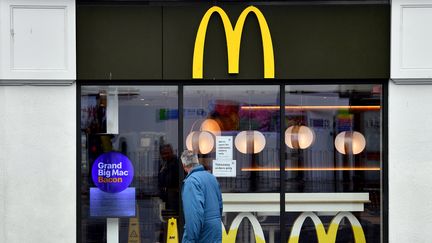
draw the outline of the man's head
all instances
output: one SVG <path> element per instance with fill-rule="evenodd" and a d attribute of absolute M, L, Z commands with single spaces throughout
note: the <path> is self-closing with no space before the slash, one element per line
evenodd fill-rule
<path fill-rule="evenodd" d="M 199 161 L 197 155 L 193 153 L 193 152 L 189 150 L 185 150 L 182 154 L 181 156 L 181 160 L 183 165 L 184 170 L 188 173 L 194 167 L 198 165 L 199 165 Z"/>
<path fill-rule="evenodd" d="M 170 161 L 174 156 L 174 154 L 172 146 L 169 144 L 165 144 L 160 146 L 160 154 L 163 161 Z"/>

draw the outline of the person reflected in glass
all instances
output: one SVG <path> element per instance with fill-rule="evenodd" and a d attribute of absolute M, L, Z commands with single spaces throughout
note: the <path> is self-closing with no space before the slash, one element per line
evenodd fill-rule
<path fill-rule="evenodd" d="M 221 192 L 219 183 L 215 177 L 207 171 L 204 168 L 199 162 L 197 155 L 186 149 L 181 156 L 182 165 L 187 175 L 184 181 L 182 189 L 182 198 L 185 222 L 182 243 L 190 243 L 205 242 L 218 243 L 222 242 L 222 235 L 221 218 L 223 209 Z"/>
<path fill-rule="evenodd" d="M 158 183 L 160 194 L 161 199 L 165 202 L 165 210 L 171 210 L 177 212 L 179 204 L 179 176 L 178 159 L 174 153 L 173 149 L 171 144 L 165 144 L 160 146 L 160 157 L 161 159 L 159 168 L 158 179 Z"/>

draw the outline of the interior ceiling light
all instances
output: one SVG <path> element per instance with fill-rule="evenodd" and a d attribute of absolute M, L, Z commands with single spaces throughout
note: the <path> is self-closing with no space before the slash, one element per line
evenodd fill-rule
<path fill-rule="evenodd" d="M 261 132 L 254 130 L 251 129 L 251 109 L 249 109 L 249 117 L 248 115 L 249 123 L 249 129 L 245 131 L 241 131 L 236 137 L 234 142 L 236 147 L 238 151 L 244 154 L 255 154 L 261 152 L 264 148 L 266 144 L 266 140 L 264 136 Z M 251 107 L 251 98 L 255 96 L 255 91 L 253 90 L 248 90 L 247 89 L 246 94 L 249 99 L 249 107 Z"/>
<path fill-rule="evenodd" d="M 189 133 L 189 134 L 186 138 L 186 145 L 187 149 L 192 151 L 197 154 L 207 154 L 211 152 L 213 150 L 214 146 L 214 138 L 212 134 L 212 133 L 205 131 L 193 131 Z"/>
<path fill-rule="evenodd" d="M 191 128 L 190 132 L 186 138 L 186 145 L 187 149 L 192 151 L 198 154 L 207 154 L 213 151 L 214 146 L 215 142 L 215 136 L 219 136 L 221 132 L 219 125 L 215 120 L 211 119 L 206 119 L 203 121 L 201 119 L 194 122 Z M 194 131 L 196 124 L 201 122 L 200 131 Z"/>
<path fill-rule="evenodd" d="M 305 149 L 311 146 L 313 143 L 315 139 L 315 135 L 312 129 L 306 126 L 301 125 L 295 125 L 288 127 L 285 132 L 285 142 L 288 147 L 292 149 Z"/>
<path fill-rule="evenodd" d="M 235 141 L 235 146 L 239 152 L 246 154 L 258 153 L 262 151 L 264 149 L 266 142 L 266 140 L 264 136 L 261 132 L 257 131 L 242 131 L 236 136 Z"/>
<path fill-rule="evenodd" d="M 334 144 L 338 152 L 344 154 L 357 154 L 361 153 L 364 149 L 366 145 L 366 141 L 364 136 L 359 132 L 355 131 L 345 131 L 340 133 L 336 136 Z"/>
<path fill-rule="evenodd" d="M 211 133 L 215 136 L 220 136 L 221 132 L 221 129 L 217 121 L 213 119 L 205 119 L 202 123 L 200 129 L 202 131 L 207 131 Z"/>

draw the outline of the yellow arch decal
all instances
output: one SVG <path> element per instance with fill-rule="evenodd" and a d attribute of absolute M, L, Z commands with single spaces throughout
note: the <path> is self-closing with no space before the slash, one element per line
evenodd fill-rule
<path fill-rule="evenodd" d="M 258 243 L 265 243 L 265 240 L 263 231 L 259 222 L 256 218 L 255 216 L 250 213 L 239 213 L 234 219 L 228 232 L 228 234 L 226 231 L 223 222 L 222 225 L 222 242 L 225 243 L 235 243 L 238 231 L 238 229 L 243 219 L 246 218 L 249 220 L 252 226 L 255 236 L 255 242 Z"/>
<path fill-rule="evenodd" d="M 251 11 L 256 15 L 261 30 L 264 64 L 264 78 L 274 78 L 274 57 L 272 41 L 269 29 L 265 18 L 260 10 L 254 6 L 250 6 L 243 10 L 236 23 L 234 29 L 225 11 L 221 7 L 213 6 L 205 14 L 202 19 L 197 32 L 194 49 L 193 60 L 193 67 L 192 74 L 194 79 L 203 79 L 203 61 L 206 32 L 210 18 L 214 13 L 219 14 L 222 20 L 225 32 L 226 38 L 228 57 L 228 73 L 233 74 L 239 74 L 239 59 L 241 39 L 243 29 L 246 18 Z"/>
<path fill-rule="evenodd" d="M 360 223 L 354 215 L 348 212 L 341 212 L 336 215 L 332 220 L 327 233 L 322 222 L 314 213 L 310 212 L 305 212 L 300 215 L 296 220 L 293 225 L 288 243 L 298 243 L 300 234 L 301 228 L 304 222 L 307 218 L 311 218 L 315 226 L 316 231 L 318 240 L 319 243 L 335 243 L 340 222 L 343 218 L 347 218 L 350 222 L 353 230 L 354 238 L 356 243 L 366 243 L 364 232 Z"/>

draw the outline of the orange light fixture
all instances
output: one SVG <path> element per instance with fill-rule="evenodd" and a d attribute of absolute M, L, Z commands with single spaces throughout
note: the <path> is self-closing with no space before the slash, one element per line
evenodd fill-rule
<path fill-rule="evenodd" d="M 194 153 L 201 154 L 207 154 L 211 152 L 213 150 L 215 141 L 213 136 L 212 133 L 205 131 L 196 131 L 189 133 L 189 134 L 186 138 L 186 145 L 187 149 L 193 151 Z"/>
<path fill-rule="evenodd" d="M 198 154 L 207 154 L 214 150 L 213 149 L 215 145 L 215 136 L 220 136 L 221 130 L 219 124 L 213 119 L 207 119 L 203 120 L 201 119 L 194 122 L 191 128 L 190 132 L 186 138 L 186 145 L 187 149 L 192 151 Z M 195 126 L 201 122 L 200 130 L 194 132 Z"/>
<path fill-rule="evenodd" d="M 376 105 L 378 106 L 344 106 L 340 105 L 330 106 L 322 106 L 316 105 L 318 106 L 285 106 L 285 109 L 292 110 L 333 110 L 340 109 L 361 110 L 380 110 L 382 106 Z M 281 106 L 242 106 L 241 109 L 248 110 L 279 110 Z"/>
<path fill-rule="evenodd" d="M 217 121 L 213 119 L 205 119 L 202 123 L 200 129 L 202 131 L 207 131 L 211 133 L 215 136 L 220 136 L 221 132 L 221 129 Z"/>
<path fill-rule="evenodd" d="M 285 142 L 288 147 L 292 149 L 305 149 L 311 146 L 313 143 L 315 139 L 315 135 L 312 129 L 306 126 L 300 125 L 302 126 L 296 125 L 287 128 L 285 132 Z"/>
<path fill-rule="evenodd" d="M 345 154 L 359 154 L 365 149 L 366 143 L 365 137 L 359 132 L 355 131 L 345 131 L 340 133 L 336 136 L 335 141 L 336 142 L 334 142 L 336 150 L 340 153 Z"/>
<path fill-rule="evenodd" d="M 286 170 L 284 171 L 379 171 L 382 169 L 378 167 L 317 167 L 313 168 L 301 167 L 294 168 L 288 167 L 284 169 Z M 262 167 L 258 168 L 243 168 L 240 170 L 246 172 L 257 171 L 280 171 L 280 168 L 276 167 Z"/>
<path fill-rule="evenodd" d="M 250 131 L 243 131 L 238 134 L 235 139 L 235 146 L 239 152 L 243 153 L 244 154 L 250 154 L 254 153 L 255 154 L 260 152 L 264 149 L 266 142 L 266 140 L 264 136 L 261 132 L 257 131 L 253 131 L 249 130 Z"/>

